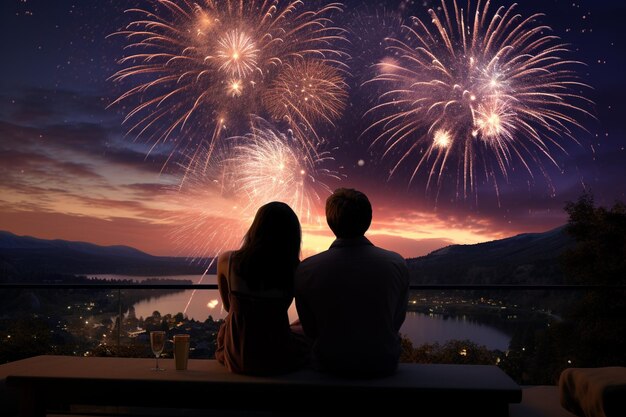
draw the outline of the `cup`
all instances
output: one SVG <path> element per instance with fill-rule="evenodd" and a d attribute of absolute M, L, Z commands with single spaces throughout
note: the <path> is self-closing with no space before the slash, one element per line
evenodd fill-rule
<path fill-rule="evenodd" d="M 186 334 L 178 334 L 173 336 L 174 344 L 174 348 L 175 370 L 186 370 L 187 368 L 189 352 L 190 340 L 190 335 Z"/>

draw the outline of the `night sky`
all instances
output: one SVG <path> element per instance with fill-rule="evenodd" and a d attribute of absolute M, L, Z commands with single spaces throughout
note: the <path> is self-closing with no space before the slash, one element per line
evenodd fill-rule
<path fill-rule="evenodd" d="M 2 61 L 0 83 L 0 228 L 20 235 L 86 241 L 107 245 L 124 244 L 158 255 L 193 255 L 196 243 L 206 246 L 202 255 L 222 249 L 209 230 L 196 230 L 193 238 L 186 243 L 179 219 L 192 220 L 195 212 L 172 195 L 173 186 L 179 183 L 183 169 L 176 163 L 164 164 L 172 148 L 166 144 L 148 153 L 151 144 L 127 136 L 122 121 L 129 108 L 109 105 L 125 90 L 109 78 L 121 68 L 117 61 L 124 56 L 124 37 L 106 37 L 124 27 L 131 19 L 123 10 L 151 2 L 111 0 L 2 0 L 1 7 Z M 565 202 L 575 200 L 585 191 L 592 192 L 598 204 L 606 206 L 626 199 L 625 78 L 626 7 L 622 1 L 573 0 L 522 1 L 518 11 L 525 16 L 539 11 L 547 15 L 540 20 L 571 46 L 571 58 L 587 64 L 577 68 L 582 81 L 593 87 L 583 92 L 594 104 L 587 109 L 596 117 L 574 116 L 587 131 L 574 129 L 577 142 L 566 138 L 557 140 L 565 152 L 553 146 L 550 153 L 559 166 L 542 157 L 542 169 L 534 167 L 532 177 L 516 161 L 510 166 L 508 179 L 498 178 L 498 189 L 481 179 L 467 197 L 456 192 L 455 172 L 444 175 L 442 188 L 428 188 L 422 173 L 409 183 L 411 169 L 404 168 L 389 177 L 395 158 L 382 156 L 383 149 L 369 146 L 373 136 L 363 133 L 373 120 L 363 113 L 375 103 L 380 91 L 362 86 L 371 64 L 385 57 L 385 50 L 350 33 L 344 49 L 349 53 L 348 102 L 340 120 L 319 130 L 342 180 L 324 180 L 330 189 L 342 186 L 360 189 L 368 195 L 374 207 L 374 220 L 368 236 L 378 244 L 412 258 L 451 243 L 474 243 L 530 232 L 542 232 L 566 223 Z M 345 11 L 332 17 L 338 26 L 363 28 L 368 14 L 377 14 L 392 22 L 394 13 L 428 20 L 427 8 L 439 5 L 436 1 L 366 3 L 353 1 L 346 3 Z M 332 239 L 324 224 L 304 224 L 304 255 L 327 248 Z M 223 212 L 224 200 L 198 195 L 197 204 L 210 211 L 214 205 L 215 222 Z M 509 6 L 509 0 L 497 0 L 493 4 Z M 327 196 L 321 193 L 319 208 Z M 195 197 L 186 195 L 187 203 Z"/>

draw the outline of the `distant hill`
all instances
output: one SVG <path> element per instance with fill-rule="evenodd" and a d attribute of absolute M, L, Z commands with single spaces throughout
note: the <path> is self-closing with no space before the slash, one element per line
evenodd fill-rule
<path fill-rule="evenodd" d="M 563 251 L 575 243 L 565 232 L 565 226 L 542 233 L 527 233 L 499 240 L 470 245 L 452 245 L 432 252 L 425 256 L 407 260 L 411 273 L 411 282 L 415 284 L 559 284 L 565 282 L 559 258 Z"/>
<path fill-rule="evenodd" d="M 192 262 L 187 258 L 153 256 L 131 247 L 118 245 L 114 246 L 101 246 L 90 243 L 61 240 L 48 240 L 25 236 L 20 236 L 4 231 L 0 231 L 0 281 L 27 276 L 58 273 L 63 274 L 116 274 L 139 275 L 175 275 L 203 273 L 208 264 L 207 260 Z"/>
<path fill-rule="evenodd" d="M 543 233 L 528 233 L 494 241 L 470 245 L 452 245 L 436 250 L 425 256 L 407 260 L 411 274 L 411 283 L 418 284 L 556 284 L 564 282 L 559 259 L 562 252 L 573 244 L 573 240 L 566 234 L 563 226 Z M 202 274 L 209 260 L 191 262 L 187 258 L 153 256 L 129 246 L 101 246 L 90 243 L 59 240 L 48 240 L 25 236 L 20 236 L 0 230 L 0 282 L 45 274 L 84 274 L 166 275 Z M 210 273 L 215 273 L 215 266 L 211 267 Z"/>

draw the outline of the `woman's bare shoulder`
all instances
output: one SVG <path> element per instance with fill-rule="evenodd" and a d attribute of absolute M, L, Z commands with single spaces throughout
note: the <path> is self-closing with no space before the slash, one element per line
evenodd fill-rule
<path fill-rule="evenodd" d="M 228 260 L 231 255 L 234 251 L 227 251 L 220 253 L 218 256 L 218 261 Z"/>
<path fill-rule="evenodd" d="M 218 266 L 221 265 L 227 265 L 230 257 L 233 252 L 234 251 L 227 251 L 219 254 L 217 261 Z"/>

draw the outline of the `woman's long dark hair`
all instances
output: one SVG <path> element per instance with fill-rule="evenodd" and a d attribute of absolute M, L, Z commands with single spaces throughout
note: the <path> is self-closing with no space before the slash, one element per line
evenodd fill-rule
<path fill-rule="evenodd" d="M 297 216 L 287 204 L 280 202 L 271 202 L 259 207 L 252 224 L 246 234 L 241 248 L 233 253 L 234 270 L 247 284 L 251 290 L 267 289 L 285 289 L 289 291 L 293 290 L 293 278 L 295 270 L 299 263 L 301 240 L 301 227 Z"/>

